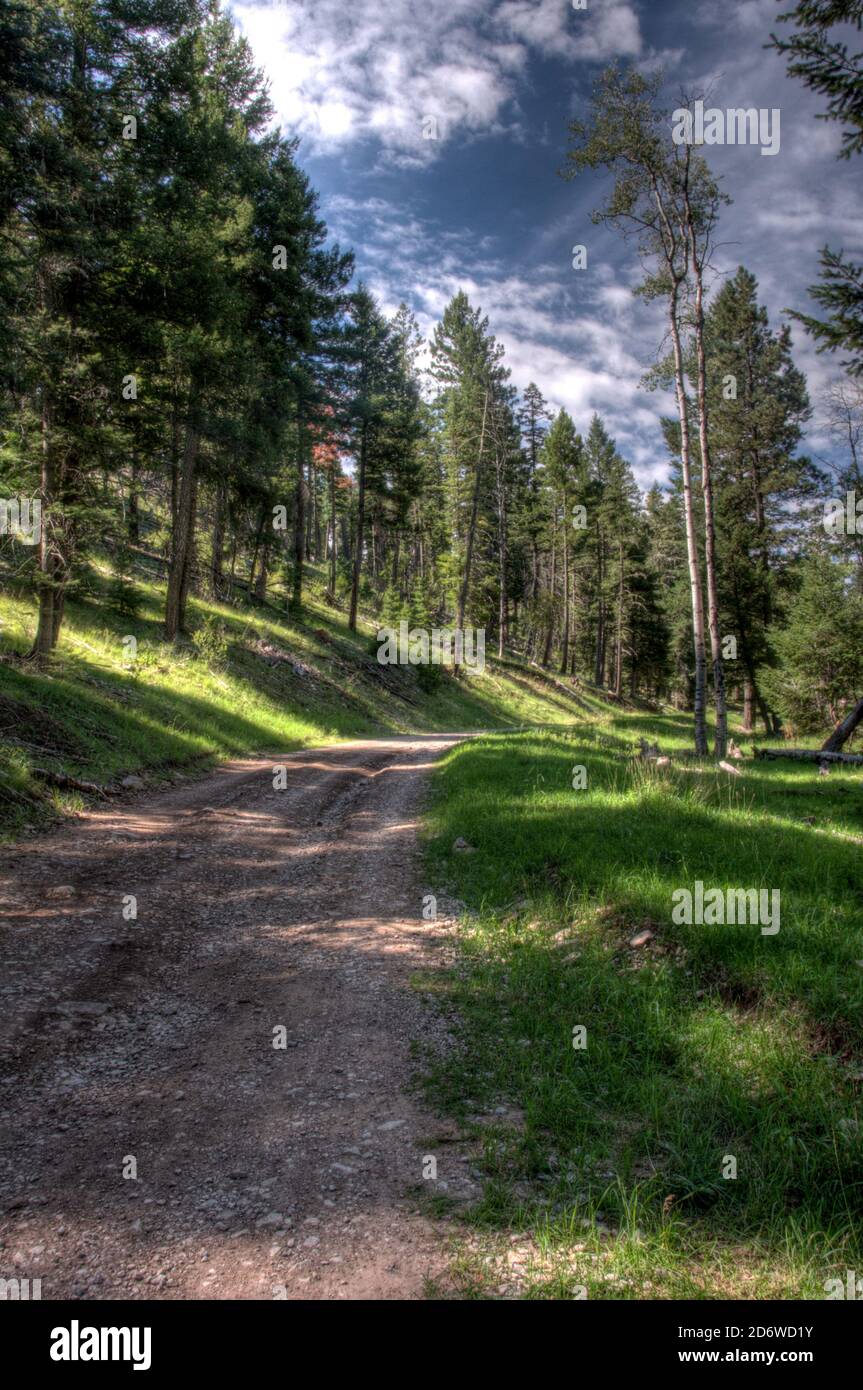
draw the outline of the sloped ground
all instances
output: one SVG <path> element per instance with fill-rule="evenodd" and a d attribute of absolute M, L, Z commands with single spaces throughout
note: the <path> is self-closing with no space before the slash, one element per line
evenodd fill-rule
<path fill-rule="evenodd" d="M 49 670 L 39 673 L 23 659 L 32 642 L 36 617 L 31 595 L 0 595 L 0 838 L 13 838 L 86 804 L 86 795 L 48 779 L 57 774 L 117 789 L 127 776 L 142 776 L 150 789 L 159 789 L 180 767 L 205 770 L 220 760 L 375 735 L 567 722 L 583 714 L 583 701 L 570 686 L 533 669 L 488 659 L 484 674 L 442 675 L 433 685 L 410 666 L 381 666 L 375 659 L 372 622 L 364 622 L 360 634 L 349 633 L 344 615 L 309 596 L 303 621 L 286 616 L 283 604 L 227 606 L 201 596 L 191 603 L 192 640 L 172 648 L 161 642 L 164 589 L 145 566 L 136 586 L 137 616 L 116 613 L 108 569 L 93 567 L 84 589 L 68 602 L 60 646 Z M 138 644 L 130 660 L 130 637 Z"/>

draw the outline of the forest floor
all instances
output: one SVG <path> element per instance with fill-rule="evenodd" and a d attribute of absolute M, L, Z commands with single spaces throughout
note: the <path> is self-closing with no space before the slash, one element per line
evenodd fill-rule
<path fill-rule="evenodd" d="M 447 1144 L 436 1178 L 456 1208 L 479 1197 L 470 1149 L 453 1142 L 456 1132 L 408 1094 L 415 1041 L 446 1051 L 447 1022 L 411 984 L 451 955 L 452 924 L 422 919 L 423 883 L 415 833 L 429 764 L 458 735 L 362 742 L 235 764 L 155 798 L 139 796 L 87 814 L 57 834 L 28 841 L 0 857 L 0 948 L 6 971 L 3 989 L 3 1165 L 0 1171 L 0 1274 L 42 1279 L 42 1298 L 421 1298 L 430 1280 L 446 1282 L 448 1222 L 430 1221 L 422 1209 L 423 1155 Z M 285 788 L 273 790 L 273 765 L 287 768 Z M 129 894 L 136 898 L 137 919 L 124 920 Z"/>

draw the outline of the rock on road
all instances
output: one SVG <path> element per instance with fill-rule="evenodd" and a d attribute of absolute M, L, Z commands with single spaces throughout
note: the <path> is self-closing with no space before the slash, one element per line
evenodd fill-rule
<path fill-rule="evenodd" d="M 409 1092 L 412 1040 L 447 1046 L 447 1027 L 409 984 L 414 971 L 434 968 L 449 951 L 447 928 L 421 919 L 423 885 L 416 843 L 417 820 L 429 764 L 458 734 L 358 742 L 229 764 L 201 780 L 85 815 L 55 834 L 33 839 L 0 854 L 0 1047 L 0 1278 L 42 1278 L 42 1298 L 416 1298 L 448 1265 L 444 1230 L 419 1213 L 424 1149 L 441 1126 Z M 476 1196 L 465 1156 L 448 1144 L 439 1177 L 456 1200 Z M 287 767 L 287 787 L 273 790 L 273 766 Z"/>

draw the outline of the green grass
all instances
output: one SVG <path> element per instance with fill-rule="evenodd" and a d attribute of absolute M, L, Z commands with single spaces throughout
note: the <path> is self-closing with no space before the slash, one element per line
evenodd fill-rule
<path fill-rule="evenodd" d="M 215 626 L 222 638 L 209 647 L 199 641 L 169 647 L 160 640 L 165 590 L 156 557 L 140 551 L 137 558 L 138 617 L 120 618 L 112 609 L 108 566 L 96 563 L 84 577 L 82 588 L 67 604 L 60 644 L 49 670 L 39 674 L 23 658 L 32 641 L 37 617 L 32 599 L 8 582 L 0 600 L 0 837 L 8 839 L 81 806 L 80 793 L 54 790 L 31 771 L 35 767 L 110 786 L 129 774 L 141 775 L 153 785 L 184 770 L 204 769 L 219 760 L 255 753 L 274 753 L 346 739 L 395 733 L 569 723 L 580 711 L 580 703 L 553 680 L 510 663 L 500 666 L 488 661 L 484 675 L 444 676 L 435 690 L 423 690 L 412 667 L 380 667 L 372 654 L 373 624 L 363 621 L 360 634 L 349 633 L 345 617 L 319 600 L 324 577 L 309 566 L 309 600 L 301 622 L 276 607 L 230 606 L 201 598 L 190 601 L 191 627 Z M 138 643 L 136 660 L 129 661 L 123 639 L 131 635 Z"/>
<path fill-rule="evenodd" d="M 814 765 L 744 762 L 741 780 L 687 760 L 659 770 L 631 757 L 640 736 L 659 740 L 663 752 L 689 745 L 690 720 L 618 713 L 571 730 L 486 737 L 455 748 L 437 768 L 428 832 L 429 881 L 465 902 L 456 967 L 447 975 L 447 1005 L 459 1019 L 457 1049 L 442 1062 L 425 1059 L 425 1086 L 475 1145 L 485 1187 L 455 1269 L 464 1295 L 484 1298 L 499 1290 L 527 1297 L 643 1298 L 674 1297 L 824 1297 L 824 1280 L 861 1266 L 863 1018 L 863 772 L 855 769 L 819 777 Z M 776 935 L 762 936 L 758 925 L 673 925 L 671 892 L 700 879 L 709 886 L 780 889 L 782 926 Z M 503 1102 L 517 1117 L 479 1126 Z M 572 790 L 573 766 L 587 767 L 587 789 Z M 642 928 L 655 933 L 646 946 L 633 949 L 628 942 Z M 587 1047 L 573 1048 L 573 1028 L 587 1028 Z M 474 854 L 451 851 L 458 835 L 475 847 Z M 723 1177 L 728 1155 L 736 1159 L 737 1178 Z"/>

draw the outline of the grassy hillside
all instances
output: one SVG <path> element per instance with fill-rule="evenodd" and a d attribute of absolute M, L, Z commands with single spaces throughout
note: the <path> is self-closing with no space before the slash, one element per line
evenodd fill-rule
<path fill-rule="evenodd" d="M 487 663 L 485 674 L 457 679 L 444 675 L 434 689 L 424 689 L 414 667 L 380 666 L 373 655 L 373 626 L 366 621 L 359 636 L 348 631 L 345 617 L 314 598 L 322 589 L 322 577 L 309 570 L 310 597 L 303 623 L 290 619 L 276 605 L 234 607 L 198 598 L 190 601 L 195 640 L 173 649 L 160 642 L 164 587 L 156 558 L 139 551 L 135 574 L 136 619 L 117 613 L 109 569 L 94 564 L 75 599 L 69 601 L 56 661 L 41 675 L 23 660 L 36 628 L 32 599 L 0 594 L 0 834 L 8 838 L 82 804 L 81 793 L 54 788 L 31 771 L 35 767 L 114 787 L 127 775 L 140 775 L 149 785 L 221 759 L 257 752 L 278 752 L 329 741 L 398 732 L 489 728 L 570 722 L 581 709 L 579 702 L 554 680 L 511 664 Z M 128 660 L 127 635 L 137 640 L 137 658 Z"/>
<path fill-rule="evenodd" d="M 744 762 L 742 779 L 684 760 L 661 769 L 632 758 L 640 736 L 658 740 L 664 753 L 689 746 L 689 720 L 617 713 L 570 730 L 485 737 L 454 749 L 438 768 L 428 846 L 430 882 L 468 904 L 458 960 L 444 991 L 462 1019 L 460 1045 L 427 1079 L 438 1102 L 464 1125 L 479 1147 L 486 1188 L 461 1265 L 464 1290 L 477 1297 L 511 1287 L 528 1296 L 651 1297 L 825 1297 L 824 1281 L 861 1265 L 863 1018 L 863 769 L 819 775 L 814 765 Z M 758 925 L 673 925 L 672 892 L 699 879 L 709 886 L 780 889 L 781 930 L 762 936 Z M 587 768 L 587 788 L 572 789 L 575 765 Z M 586 1047 L 575 1048 L 573 1028 L 586 1027 Z M 453 852 L 456 837 L 467 839 L 475 853 Z M 505 1117 L 488 1127 L 500 1105 Z"/>

